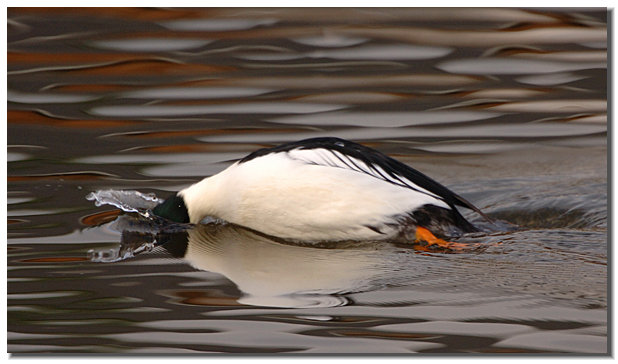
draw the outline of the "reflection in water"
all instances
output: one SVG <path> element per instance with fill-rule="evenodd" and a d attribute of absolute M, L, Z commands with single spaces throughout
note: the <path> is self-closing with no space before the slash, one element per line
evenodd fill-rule
<path fill-rule="evenodd" d="M 387 243 L 367 242 L 333 243 L 326 247 L 292 245 L 274 240 L 264 235 L 233 224 L 213 222 L 182 229 L 157 224 L 155 219 L 146 219 L 131 215 L 122 215 L 112 223 L 112 228 L 122 232 L 120 245 L 111 249 L 98 250 L 90 252 L 92 261 L 105 262 L 120 261 L 151 250 L 157 245 L 161 245 L 173 255 L 184 259 L 195 268 L 220 274 L 232 281 L 244 294 L 239 303 L 251 305 L 281 307 L 326 307 L 347 304 L 347 299 L 340 294 L 374 289 L 383 285 L 395 282 L 389 273 L 390 262 L 385 260 L 386 256 L 376 252 Z"/>
<path fill-rule="evenodd" d="M 373 254 L 373 249 L 325 249 L 281 244 L 262 235 L 231 224 L 210 224 L 197 226 L 188 231 L 184 257 L 193 267 L 221 274 L 235 283 L 245 295 L 238 301 L 244 304 L 264 306 L 287 307 L 335 306 L 347 303 L 345 298 L 335 295 L 370 289 L 375 276 L 381 272 L 380 266 L 385 264 L 379 260 L 380 256 Z M 172 249 L 177 251 L 183 242 L 174 241 Z"/>

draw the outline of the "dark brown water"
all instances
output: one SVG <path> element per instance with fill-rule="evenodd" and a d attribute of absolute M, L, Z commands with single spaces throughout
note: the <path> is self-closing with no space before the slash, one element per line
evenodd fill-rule
<path fill-rule="evenodd" d="M 425 9 L 8 9 L 8 352 L 17 353 L 571 353 L 607 353 L 607 53 L 605 10 Z M 467 238 L 482 247 L 461 253 L 425 252 L 390 243 L 361 243 L 319 248 L 281 244 L 238 227 L 216 224 L 201 226 L 161 247 L 149 244 L 137 230 L 136 217 L 108 206 L 98 207 L 85 197 L 94 190 L 136 190 L 162 197 L 218 171 L 255 149 L 291 140 L 328 135 L 354 140 L 386 153 L 437 179 L 494 217 L 519 225 L 519 230 Z M 129 252 L 123 260 L 104 259 Z"/>

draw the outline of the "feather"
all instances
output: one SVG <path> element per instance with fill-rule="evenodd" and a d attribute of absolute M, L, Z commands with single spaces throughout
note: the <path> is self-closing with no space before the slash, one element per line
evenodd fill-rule
<path fill-rule="evenodd" d="M 347 169 L 366 174 L 401 187 L 405 187 L 441 200 L 452 207 L 456 205 L 473 210 L 487 220 L 493 220 L 468 201 L 422 173 L 394 159 L 375 150 L 353 142 L 333 137 L 307 139 L 284 144 L 271 148 L 266 148 L 258 150 L 241 159 L 238 163 L 245 163 L 259 157 L 274 153 L 287 153 L 292 158 L 298 159 L 308 163 Z"/>

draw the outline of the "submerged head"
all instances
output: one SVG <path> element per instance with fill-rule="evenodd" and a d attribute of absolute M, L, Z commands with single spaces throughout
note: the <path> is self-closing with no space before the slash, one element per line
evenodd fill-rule
<path fill-rule="evenodd" d="M 153 210 L 154 214 L 172 221 L 180 223 L 189 223 L 190 219 L 188 213 L 188 211 L 183 198 L 177 194 L 167 199 L 162 203 L 156 206 Z"/>

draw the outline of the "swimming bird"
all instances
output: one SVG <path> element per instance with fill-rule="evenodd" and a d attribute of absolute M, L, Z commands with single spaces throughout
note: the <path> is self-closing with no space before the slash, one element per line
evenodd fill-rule
<path fill-rule="evenodd" d="M 302 140 L 256 151 L 246 156 L 219 173 L 204 179 L 180 191 L 153 209 L 154 214 L 176 222 L 197 224 L 208 216 L 217 218 L 273 236 L 294 241 L 311 242 L 389 239 L 399 236 L 406 230 L 415 231 L 416 239 L 432 244 L 449 244 L 443 240 L 479 230 L 461 215 L 456 206 L 468 208 L 487 218 L 480 210 L 463 198 L 415 169 L 376 150 L 347 140 L 329 137 Z"/>

